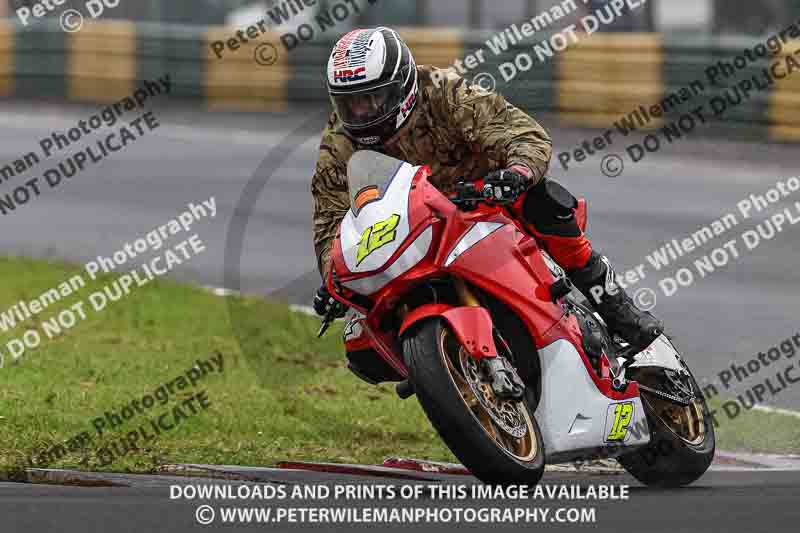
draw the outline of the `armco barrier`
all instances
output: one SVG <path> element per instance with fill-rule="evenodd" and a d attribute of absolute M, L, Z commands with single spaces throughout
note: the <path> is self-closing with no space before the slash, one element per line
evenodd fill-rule
<path fill-rule="evenodd" d="M 601 34 L 583 39 L 576 45 L 570 47 L 557 58 L 557 98 L 555 105 L 563 119 L 569 123 L 607 128 L 623 114 L 633 111 L 642 105 L 659 101 L 664 93 L 664 84 L 662 68 L 664 61 L 664 53 L 661 35 L 655 34 Z M 648 126 L 654 127 L 660 125 L 662 121 L 655 121 Z"/>
<path fill-rule="evenodd" d="M 0 23 L 0 97 L 50 98 L 103 103 L 126 96 L 140 81 L 170 74 L 173 86 L 172 97 L 201 100 L 211 109 L 285 111 L 292 102 L 326 101 L 325 66 L 336 35 L 332 30 L 313 42 L 306 42 L 287 52 L 277 34 L 265 34 L 218 58 L 212 51 L 209 43 L 230 38 L 236 29 L 106 21 L 87 21 L 80 32 L 64 33 L 55 21 L 49 20 L 23 27 L 9 19 Z M 704 92 L 641 129 L 655 128 L 723 92 L 731 79 L 709 85 L 704 69 L 722 59 L 729 61 L 759 41 L 741 38 L 679 37 L 657 34 L 600 33 L 586 36 L 550 60 L 536 63 L 506 83 L 497 67 L 523 52 L 534 56 L 533 41 L 517 43 L 496 56 L 485 42 L 491 35 L 445 29 L 400 29 L 419 63 L 446 67 L 481 48 L 486 61 L 464 75 L 471 82 L 480 72 L 493 75 L 497 90 L 518 106 L 534 113 L 547 111 L 574 125 L 609 128 L 619 119 L 642 106 L 648 108 L 699 79 L 704 83 Z M 722 119 L 697 133 L 713 133 L 719 124 L 724 131 L 759 139 L 800 142 L 800 71 L 727 112 Z M 272 43 L 278 58 L 270 65 L 259 65 L 254 58 L 257 46 Z M 758 74 L 772 59 L 766 58 L 738 73 L 736 80 Z M 791 43 L 782 53 L 787 56 L 800 49 L 800 43 Z M 548 37 L 543 32 L 536 41 Z"/>
<path fill-rule="evenodd" d="M 510 82 L 506 82 L 500 72 L 500 65 L 507 63 L 514 63 L 517 56 L 522 53 L 528 54 L 532 53 L 531 42 L 523 42 L 511 43 L 507 40 L 508 50 L 500 52 L 496 55 L 486 43 L 489 35 L 479 36 L 470 34 L 465 45 L 465 55 L 475 55 L 478 50 L 482 50 L 486 62 L 470 71 L 464 76 L 472 81 L 477 75 L 488 74 L 492 76 L 496 84 L 496 91 L 502 94 L 517 105 L 532 112 L 539 111 L 551 111 L 556 109 L 557 77 L 557 62 L 551 61 L 540 63 L 525 71 L 519 71 Z M 464 55 L 457 58 L 463 60 Z M 540 39 L 549 34 L 543 34 Z"/>
<path fill-rule="evenodd" d="M 690 104 L 682 106 L 682 111 L 703 103 L 708 110 L 710 100 L 715 97 L 723 97 L 727 87 L 740 80 L 760 75 L 761 71 L 768 66 L 771 61 L 765 58 L 749 65 L 729 79 L 721 79 L 716 83 L 710 84 L 705 70 L 721 61 L 730 62 L 746 48 L 752 47 L 757 41 L 745 38 L 727 37 L 716 39 L 670 39 L 665 42 L 666 57 L 665 72 L 668 72 L 666 91 L 675 92 L 695 81 L 700 81 L 705 85 L 706 91 L 692 99 Z M 766 138 L 768 134 L 769 118 L 768 111 L 770 103 L 771 92 L 753 92 L 748 100 L 741 105 L 731 106 L 725 113 L 722 123 L 745 124 L 749 135 L 758 138 Z"/>
<path fill-rule="evenodd" d="M 217 57 L 208 45 L 216 40 L 227 40 L 231 34 L 231 29 L 215 28 L 207 31 L 205 35 L 206 42 L 204 58 L 205 62 L 205 94 L 207 102 L 212 109 L 229 109 L 285 111 L 289 101 L 288 84 L 290 74 L 289 57 L 278 52 L 274 63 L 270 65 L 261 65 L 255 61 L 255 55 L 259 46 L 271 46 L 275 52 L 279 47 L 271 43 L 278 42 L 279 35 L 269 34 L 260 39 L 249 41 L 233 52 L 226 52 L 221 59 Z"/>
<path fill-rule="evenodd" d="M 14 88 L 16 59 L 15 56 L 15 36 L 13 26 L 3 21 L 0 21 L 0 97 L 9 97 L 13 92 Z"/>
<path fill-rule="evenodd" d="M 136 31 L 136 27 L 128 22 L 107 22 L 102 25 L 87 25 L 80 31 L 69 36 L 66 43 L 66 76 L 67 98 L 71 100 L 108 103 L 118 101 L 133 92 L 138 73 L 138 61 Z"/>
<path fill-rule="evenodd" d="M 152 79 L 169 74 L 172 80 L 171 96 L 184 99 L 204 99 L 206 95 L 206 69 L 207 48 L 204 29 L 176 25 L 154 24 L 138 24 L 137 29 L 137 37 L 138 79 Z"/>
<path fill-rule="evenodd" d="M 773 139 L 785 141 L 800 141 L 800 73 L 777 82 L 777 89 L 773 92 L 769 106 L 770 134 Z M 784 50 L 784 56 L 792 54 L 796 57 L 800 56 L 800 43 L 793 43 Z"/>
<path fill-rule="evenodd" d="M 65 33 L 56 25 L 47 25 L 25 28 L 19 25 L 11 26 L 11 30 L 14 40 L 14 68 L 13 95 L 59 99 L 67 98 L 67 37 Z"/>

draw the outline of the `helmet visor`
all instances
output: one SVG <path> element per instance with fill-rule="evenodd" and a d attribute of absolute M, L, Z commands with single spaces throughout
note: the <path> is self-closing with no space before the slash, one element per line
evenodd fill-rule
<path fill-rule="evenodd" d="M 353 127 L 364 127 L 379 122 L 398 108 L 402 100 L 402 85 L 398 83 L 391 84 L 375 89 L 353 93 L 341 94 L 332 94 L 333 105 L 337 114 L 344 124 Z"/>

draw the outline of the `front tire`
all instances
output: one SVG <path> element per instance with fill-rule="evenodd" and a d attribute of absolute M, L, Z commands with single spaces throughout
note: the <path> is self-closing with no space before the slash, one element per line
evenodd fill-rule
<path fill-rule="evenodd" d="M 619 463 L 638 480 L 648 486 L 669 487 L 677 487 L 687 485 L 699 479 L 711 465 L 715 451 L 715 438 L 714 427 L 703 396 L 691 372 L 689 372 L 689 381 L 694 390 L 695 398 L 688 406 L 682 407 L 645 391 L 641 395 L 647 419 L 651 429 L 651 442 L 646 446 L 631 453 L 618 457 Z"/>
<path fill-rule="evenodd" d="M 445 443 L 462 463 L 479 479 L 487 484 L 506 485 L 518 484 L 535 485 L 541 479 L 545 465 L 545 456 L 541 433 L 533 415 L 534 410 L 530 392 L 526 392 L 524 401 L 514 403 L 498 401 L 486 404 L 494 397 L 487 382 L 481 382 L 475 361 L 458 342 L 450 327 L 442 319 L 427 319 L 416 325 L 403 339 L 403 349 L 409 368 L 411 381 L 423 410 Z M 474 386 L 483 394 L 483 401 L 476 396 Z M 488 410 L 486 405 L 497 405 L 498 410 Z M 524 425 L 524 434 L 517 438 L 512 435 L 520 432 Z"/>

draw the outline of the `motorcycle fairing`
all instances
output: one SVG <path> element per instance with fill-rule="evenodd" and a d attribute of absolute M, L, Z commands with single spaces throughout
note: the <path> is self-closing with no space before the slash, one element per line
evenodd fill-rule
<path fill-rule="evenodd" d="M 508 305 L 525 323 L 538 350 L 560 339 L 564 339 L 578 347 L 578 362 L 594 385 L 594 389 L 608 401 L 614 400 L 619 401 L 638 395 L 638 387 L 633 383 L 624 394 L 613 389 L 611 380 L 602 378 L 595 373 L 591 363 L 581 347 L 582 334 L 577 319 L 574 315 L 566 315 L 564 307 L 551 301 L 549 288 L 558 276 L 564 275 L 561 268 L 541 252 L 534 239 L 526 234 L 509 219 L 500 216 L 497 221 L 505 220 L 506 224 L 479 241 L 472 247 L 460 254 L 447 269 L 473 285 L 493 295 Z"/>
<path fill-rule="evenodd" d="M 629 366 L 629 368 L 646 367 L 657 367 L 672 370 L 681 373 L 685 372 L 680 362 L 680 355 L 666 336 L 663 334 L 657 338 L 646 348 L 634 356 L 635 362 Z"/>
<path fill-rule="evenodd" d="M 538 245 L 516 222 L 501 211 L 489 215 L 484 211 L 462 212 L 427 181 L 429 168 L 401 165 L 381 196 L 364 203 L 358 216 L 347 213 L 352 226 L 348 231 L 348 245 L 340 238 L 335 240 L 333 257 L 336 272 L 342 285 L 374 300 L 374 305 L 361 325 L 373 348 L 404 377 L 407 373 L 396 338 L 381 329 L 378 320 L 414 282 L 437 272 L 452 274 L 500 299 L 525 322 L 538 350 L 542 368 L 542 396 L 536 416 L 541 417 L 548 462 L 566 461 L 594 451 L 594 455 L 615 455 L 648 442 L 650 437 L 637 385 L 633 382 L 623 394 L 613 390 L 609 379 L 596 375 L 581 347 L 581 333 L 575 316 L 565 314 L 565 307 L 551 301 L 549 289 L 560 271 L 540 254 Z M 358 231 L 395 214 L 405 217 L 410 227 L 404 241 L 397 238 L 383 251 L 377 249 L 361 263 L 376 268 L 370 271 L 354 272 L 347 268 L 357 262 L 357 250 L 351 250 L 346 262 L 344 250 L 352 249 L 363 236 Z M 447 259 L 472 230 L 474 238 L 470 236 L 447 267 Z M 433 241 L 455 243 L 437 248 L 435 256 L 428 255 Z M 392 268 L 405 253 L 416 254 L 401 267 Z M 374 211 L 373 219 L 364 218 L 356 227 L 356 220 Z M 419 246 L 415 244 L 427 231 L 430 235 Z M 416 184 L 419 188 L 416 195 L 410 194 Z M 393 209 L 377 209 L 384 203 Z M 437 310 L 442 315 L 448 310 Z"/>
<path fill-rule="evenodd" d="M 537 342 L 564 316 L 564 308 L 552 302 L 548 288 L 556 280 L 540 254 L 536 253 L 539 249 L 534 239 L 523 233 L 510 218 L 498 214 L 497 218 L 487 222 L 504 223 L 457 256 L 446 269 L 459 277 L 497 297 L 511 307 L 527 325 L 533 339 Z"/>
<path fill-rule="evenodd" d="M 505 225 L 500 222 L 477 222 L 465 233 L 448 255 L 444 263 L 444 267 L 449 267 L 458 257 L 464 253 L 497 230 Z"/>
<path fill-rule="evenodd" d="M 354 309 L 349 311 L 346 320 L 346 324 L 343 330 L 343 339 L 347 351 L 351 352 L 370 348 L 370 339 L 365 330 L 365 324 L 366 316 Z"/>
<path fill-rule="evenodd" d="M 348 185 L 351 189 L 351 208 L 344 217 L 337 237 L 334 241 L 331 255 L 340 284 L 362 295 L 373 295 L 417 266 L 430 251 L 435 229 L 432 225 L 436 220 L 421 198 L 409 194 L 415 186 L 431 187 L 425 179 L 431 174 L 427 166 L 414 166 L 375 152 L 361 151 L 354 155 L 349 164 Z M 358 187 L 368 191 L 365 202 L 360 202 L 356 191 Z"/>
<path fill-rule="evenodd" d="M 493 335 L 493 326 L 491 317 L 486 309 L 481 307 L 457 307 L 444 304 L 425 304 L 412 311 L 404 320 L 399 330 L 399 335 L 403 335 L 408 328 L 421 320 L 434 316 L 439 316 L 447 321 L 461 344 L 474 359 L 479 360 L 485 357 L 497 357 L 497 351 Z"/>
<path fill-rule="evenodd" d="M 367 203 L 355 212 L 353 208 L 347 212 L 341 224 L 341 244 L 345 263 L 350 273 L 363 273 L 377 270 L 384 266 L 387 262 L 406 240 L 411 230 L 409 216 L 409 195 L 413 179 L 419 167 L 414 167 L 407 163 L 402 163 L 397 168 L 381 196 Z M 390 233 L 385 236 L 384 243 L 372 250 L 359 262 L 359 256 L 362 238 L 376 226 L 393 220 L 397 221 Z"/>
<path fill-rule="evenodd" d="M 540 427 L 547 455 L 547 464 L 566 462 L 590 455 L 596 457 L 601 449 L 605 449 L 604 455 L 610 457 L 629 451 L 633 447 L 644 445 L 650 441 L 650 433 L 642 403 L 638 393 L 624 399 L 613 400 L 602 394 L 585 369 L 579 353 L 569 341 L 561 339 L 539 350 L 542 376 L 542 394 L 535 415 Z"/>
<path fill-rule="evenodd" d="M 370 295 L 380 290 L 394 280 L 410 270 L 420 262 L 429 252 L 433 237 L 433 226 L 428 226 L 421 232 L 404 249 L 396 258 L 388 259 L 386 267 L 375 273 L 342 282 L 342 285 L 359 294 Z"/>

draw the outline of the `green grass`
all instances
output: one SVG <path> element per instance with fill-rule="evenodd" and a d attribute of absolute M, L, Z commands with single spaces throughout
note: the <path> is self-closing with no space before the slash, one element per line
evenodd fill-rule
<path fill-rule="evenodd" d="M 151 282 L 97 313 L 88 306 L 87 318 L 58 338 L 47 339 L 13 363 L 5 343 L 53 316 L 115 278 L 107 277 L 43 311 L 38 317 L 0 336 L 0 353 L 5 354 L 5 367 L 0 370 L 0 470 L 16 470 L 33 453 L 62 443 L 86 430 L 94 437 L 88 447 L 50 463 L 50 467 L 124 471 L 148 471 L 162 464 L 177 462 L 255 465 L 270 465 L 282 459 L 374 463 L 393 455 L 445 460 L 455 459 L 437 437 L 415 400 L 399 401 L 390 385 L 373 387 L 357 379 L 345 368 L 340 326 L 334 326 L 322 340 L 315 339 L 319 321 L 257 298 L 235 299 L 230 312 L 226 300 L 196 288 L 166 281 Z M 190 369 L 196 359 L 208 359 L 218 352 L 224 356 L 224 372 L 207 375 L 196 388 L 178 391 L 184 396 L 132 418 L 106 439 L 95 434 L 92 419 L 141 397 Z M 16 258 L 0 260 L 0 312 L 22 299 L 30 300 L 81 271 L 73 267 Z M 96 452 L 200 390 L 205 390 L 212 406 L 186 419 L 173 430 L 106 466 Z"/>
<path fill-rule="evenodd" d="M 800 454 L 800 419 L 782 414 L 743 409 L 739 412 L 731 411 L 736 416 L 728 416 L 722 407 L 724 402 L 737 400 L 715 398 L 709 401 L 709 408 L 714 411 L 717 424 L 715 431 L 717 439 L 717 447 L 721 449 L 786 454 Z"/>
<path fill-rule="evenodd" d="M 257 298 L 222 299 L 196 288 L 167 281 L 152 282 L 97 313 L 86 302 L 87 317 L 77 325 L 13 361 L 5 343 L 50 318 L 116 278 L 105 277 L 7 333 L 0 333 L 0 351 L 5 357 L 5 366 L 0 371 L 0 471 L 13 471 L 26 465 L 27 457 L 86 432 L 93 436 L 89 445 L 50 463 L 50 467 L 110 471 L 150 471 L 164 463 L 193 463 L 271 465 L 280 460 L 314 460 L 378 464 L 387 456 L 411 456 L 423 459 L 454 461 L 453 457 L 434 432 L 415 399 L 399 401 L 390 385 L 374 387 L 361 382 L 345 368 L 340 326 L 334 326 L 322 340 L 315 339 L 319 321 Z M 749 411 L 733 421 L 721 417 L 717 431 L 719 448 L 783 452 L 795 451 L 800 438 L 798 419 Z M 93 419 L 143 396 L 188 370 L 198 358 L 206 360 L 218 353 L 223 355 L 225 372 L 208 374 L 194 389 L 183 390 L 166 405 L 157 405 L 111 432 L 98 437 L 92 426 Z M 0 259 L 0 312 L 22 299 L 29 300 L 80 272 L 76 267 L 17 258 Z M 135 451 L 104 465 L 97 450 L 119 439 L 203 389 L 212 405 Z"/>

